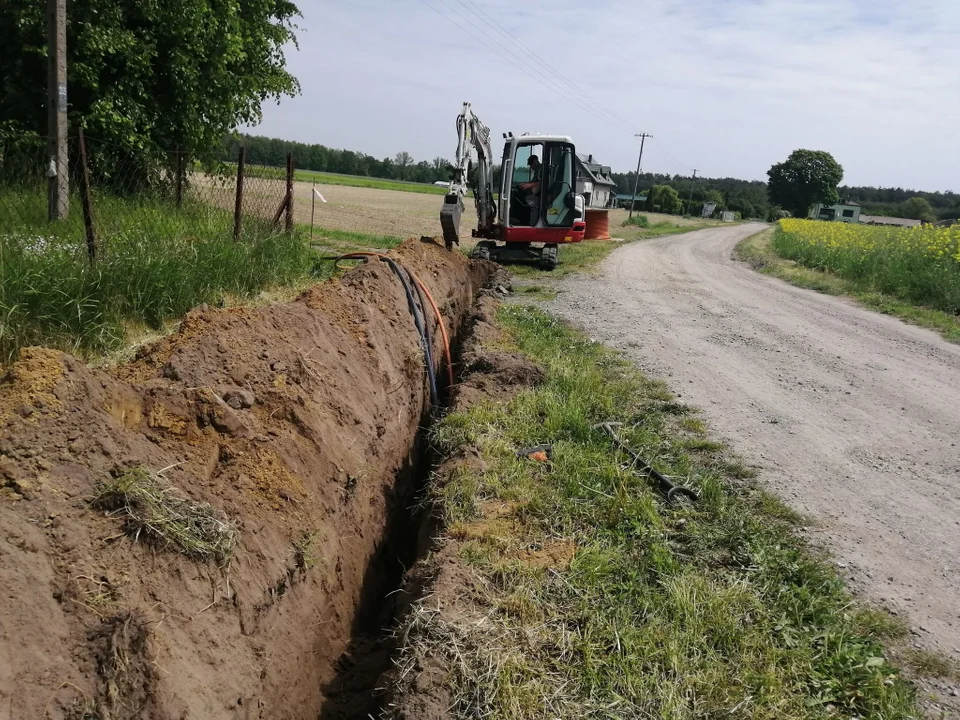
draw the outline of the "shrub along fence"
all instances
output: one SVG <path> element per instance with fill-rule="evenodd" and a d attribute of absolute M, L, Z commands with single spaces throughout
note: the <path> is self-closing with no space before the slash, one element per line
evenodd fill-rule
<path fill-rule="evenodd" d="M 220 303 L 225 295 L 251 295 L 268 286 L 289 283 L 313 271 L 313 253 L 294 229 L 293 157 L 288 157 L 287 168 L 267 168 L 247 165 L 242 148 L 236 165 L 193 162 L 190 154 L 175 148 L 167 152 L 125 148 L 77 132 L 68 139 L 69 172 L 65 182 L 56 176 L 44 138 L 0 136 L 0 365 L 9 362 L 23 345 L 42 344 L 76 352 L 101 352 L 120 345 L 134 324 L 156 328 L 200 303 Z"/>

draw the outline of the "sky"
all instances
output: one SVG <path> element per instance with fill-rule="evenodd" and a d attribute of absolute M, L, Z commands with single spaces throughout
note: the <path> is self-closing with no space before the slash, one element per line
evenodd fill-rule
<path fill-rule="evenodd" d="M 457 140 L 454 122 L 465 100 L 493 133 L 496 157 L 502 132 L 571 135 L 578 149 L 619 172 L 635 170 L 640 142 L 634 133 L 650 133 L 643 156 L 643 171 L 676 174 L 766 180 L 766 170 L 798 148 L 830 151 L 845 169 L 844 184 L 960 191 L 960 0 L 550 0 L 300 0 L 299 48 L 287 48 L 288 67 L 302 85 L 302 95 L 264 104 L 262 123 L 250 132 L 365 152 L 380 158 L 407 151 L 417 160 L 454 156 Z"/>

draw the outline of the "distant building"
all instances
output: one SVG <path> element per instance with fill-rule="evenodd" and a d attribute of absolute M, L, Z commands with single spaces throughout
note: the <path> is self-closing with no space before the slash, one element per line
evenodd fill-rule
<path fill-rule="evenodd" d="M 592 155 L 577 154 L 577 183 L 576 192 L 584 197 L 585 207 L 602 208 L 610 207 L 613 203 L 616 185 L 612 178 L 610 167 L 599 164 Z"/>
<path fill-rule="evenodd" d="M 641 209 L 647 199 L 647 195 L 616 194 L 614 203 L 617 208 L 630 209 L 631 200 L 633 200 L 635 210 Z"/>
<path fill-rule="evenodd" d="M 716 202 L 704 202 L 701 213 L 701 218 L 711 218 L 716 209 L 717 205 Z"/>
<path fill-rule="evenodd" d="M 816 204 L 812 209 L 809 217 L 813 219 L 851 223 L 860 223 L 861 207 L 858 203 L 841 199 L 839 202 L 833 205 Z"/>
<path fill-rule="evenodd" d="M 919 220 L 899 218 L 884 216 L 860 215 L 860 222 L 864 224 L 902 227 L 906 228 L 919 226 L 923 223 Z"/>

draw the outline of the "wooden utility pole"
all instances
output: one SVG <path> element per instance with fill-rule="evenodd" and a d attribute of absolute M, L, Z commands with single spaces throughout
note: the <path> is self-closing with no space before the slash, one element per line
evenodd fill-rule
<path fill-rule="evenodd" d="M 47 152 L 48 200 L 48 217 L 51 222 L 67 218 L 69 210 L 69 180 L 67 134 L 67 71 L 66 48 L 66 0 L 47 0 L 48 81 L 47 86 L 48 132 Z"/>
<path fill-rule="evenodd" d="M 692 202 L 693 192 L 695 184 L 697 169 L 693 169 L 693 174 L 690 195 L 688 202 L 688 208 L 687 206 L 688 214 L 692 214 L 691 210 L 692 208 Z"/>
<path fill-rule="evenodd" d="M 642 158 L 645 140 L 648 137 L 653 137 L 652 135 L 645 133 L 635 134 L 635 137 L 641 137 L 641 145 L 638 162 L 634 188 L 630 206 L 629 219 L 633 219 L 632 218 L 639 182 L 639 178 Z"/>

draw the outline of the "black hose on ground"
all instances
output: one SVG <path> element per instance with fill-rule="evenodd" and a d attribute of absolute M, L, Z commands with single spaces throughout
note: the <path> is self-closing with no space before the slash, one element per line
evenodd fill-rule
<path fill-rule="evenodd" d="M 416 328 L 420 337 L 425 363 L 431 401 L 431 409 L 434 413 L 439 408 L 439 396 L 435 370 L 433 362 L 431 340 L 424 310 L 426 304 L 421 296 L 419 288 L 413 280 L 408 270 L 391 258 L 383 256 L 376 256 L 378 260 L 387 264 L 399 279 L 403 287 L 408 304 L 408 309 L 413 317 Z M 367 255 L 351 254 L 344 254 L 335 260 L 361 260 L 368 262 L 373 258 Z M 421 306 L 418 306 L 416 298 L 420 298 Z"/>
<path fill-rule="evenodd" d="M 603 429 L 611 439 L 617 448 L 632 458 L 634 467 L 647 474 L 657 482 L 668 502 L 676 502 L 682 497 L 694 502 L 700 500 L 696 492 L 686 487 L 674 484 L 671 480 L 660 473 L 636 451 L 625 443 L 614 430 L 614 426 L 618 426 L 622 423 L 606 422 L 593 427 Z"/>

